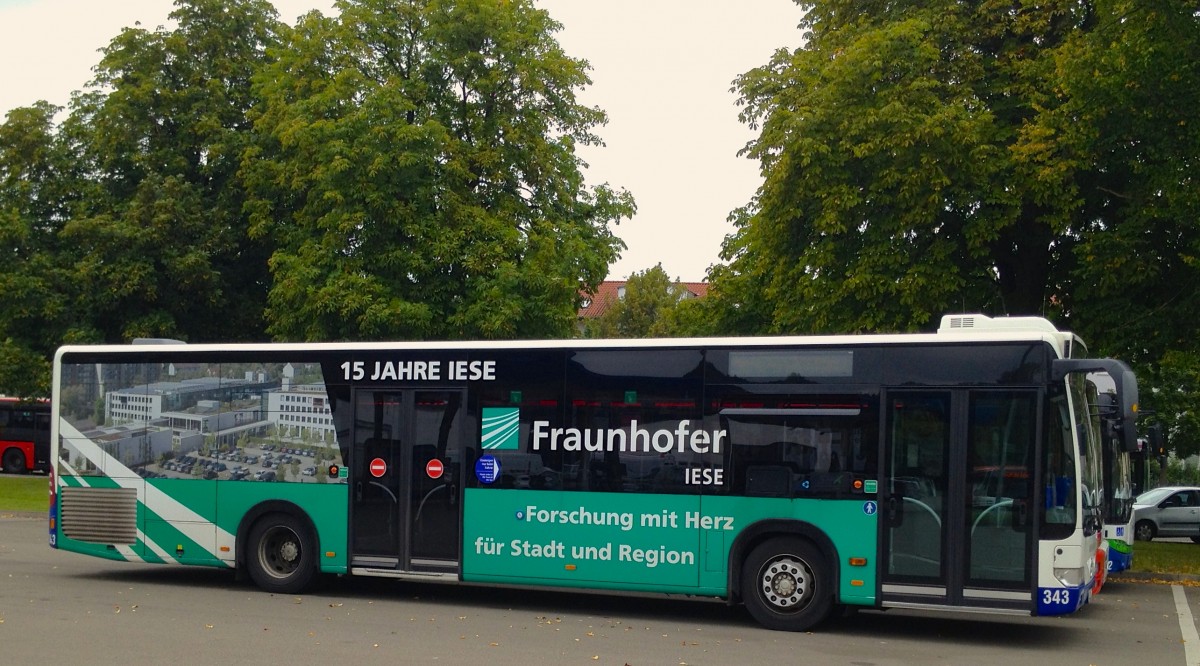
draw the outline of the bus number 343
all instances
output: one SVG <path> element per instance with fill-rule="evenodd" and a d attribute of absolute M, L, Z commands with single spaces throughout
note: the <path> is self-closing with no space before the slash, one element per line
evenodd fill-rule
<path fill-rule="evenodd" d="M 1067 605 L 1071 603 L 1069 591 L 1064 589 L 1043 589 L 1043 605 Z"/>

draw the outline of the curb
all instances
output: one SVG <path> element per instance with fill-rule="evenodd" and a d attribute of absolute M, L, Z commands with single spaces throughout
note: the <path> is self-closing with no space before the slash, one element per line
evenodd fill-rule
<path fill-rule="evenodd" d="M 1200 575 L 1188 574 L 1138 572 L 1124 571 L 1117 574 L 1109 575 L 1108 582 L 1118 582 L 1141 583 L 1151 582 L 1156 583 L 1168 583 L 1172 582 L 1187 583 L 1200 583 Z"/>
<path fill-rule="evenodd" d="M 46 512 L 30 511 L 0 511 L 0 519 L 27 519 L 46 518 L 48 514 Z"/>

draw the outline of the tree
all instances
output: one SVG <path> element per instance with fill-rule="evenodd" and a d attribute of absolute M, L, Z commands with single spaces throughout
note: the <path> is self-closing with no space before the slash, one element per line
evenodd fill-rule
<path fill-rule="evenodd" d="M 70 124 L 82 147 L 91 185 L 63 232 L 63 265 L 72 267 L 72 283 L 86 285 L 73 304 L 79 338 L 120 343 L 136 336 L 179 337 L 196 341 L 263 339 L 262 316 L 268 280 L 265 239 L 249 239 L 239 172 L 242 150 L 250 139 L 251 76 L 261 68 L 280 28 L 272 5 L 265 0 L 178 0 L 171 16 L 179 25 L 175 30 L 127 28 L 104 49 L 91 89 L 74 97 Z"/>
<path fill-rule="evenodd" d="M 263 139 L 244 155 L 243 165 L 255 195 L 251 203 L 256 235 L 279 244 L 270 264 L 274 280 L 267 311 L 270 333 L 283 339 L 486 338 L 563 336 L 571 331 L 580 291 L 595 288 L 622 245 L 608 227 L 634 211 L 631 196 L 604 186 L 586 189 L 574 146 L 598 142 L 591 129 L 607 120 L 602 111 L 577 104 L 574 91 L 589 83 L 584 62 L 567 57 L 551 36 L 560 26 L 526 0 L 499 3 L 483 0 L 344 0 L 337 19 L 313 13 L 303 18 L 256 83 L 262 100 L 255 124 Z"/>
<path fill-rule="evenodd" d="M 10 111 L 0 129 L 0 264 L 4 265 L 0 273 L 0 325 L 0 393 L 28 397 L 44 397 L 49 394 L 50 358 L 66 336 L 69 311 L 70 286 L 55 260 L 60 250 L 60 233 L 80 190 L 76 157 L 70 144 L 59 134 L 55 116 L 61 109 L 42 101 L 33 105 Z"/>
<path fill-rule="evenodd" d="M 1163 424 L 1166 443 L 1178 458 L 1184 458 L 1200 452 L 1200 410 L 1196 409 L 1200 401 L 1200 357 L 1193 353 L 1173 351 L 1165 354 L 1154 363 L 1142 366 L 1147 370 L 1138 378 L 1142 404 L 1152 406 L 1154 414 L 1153 419 Z"/>
<path fill-rule="evenodd" d="M 778 51 L 769 64 L 742 75 L 736 83 L 745 107 L 742 118 L 762 131 L 744 152 L 761 163 L 765 181 L 754 200 L 734 217 L 737 230 L 722 250 L 729 267 L 713 273 L 714 293 L 754 329 L 771 332 L 912 330 L 929 327 L 942 312 L 968 310 L 995 313 L 1068 315 L 1076 310 L 1072 285 L 1081 225 L 1077 164 L 1060 160 L 1039 128 L 1038 117 L 1061 106 L 1056 68 L 1058 49 L 1092 20 L 1090 5 L 1063 0 L 1015 7 L 1005 2 L 972 3 L 949 0 L 914 5 L 861 0 L 829 0 L 809 4 L 803 23 L 809 40 L 801 49 Z"/>
<path fill-rule="evenodd" d="M 1169 350 L 1200 351 L 1193 322 L 1200 316 L 1200 262 L 1200 201 L 1195 174 L 1200 161 L 1200 15 L 1194 3 L 1180 0 L 1105 0 L 1096 3 L 1096 20 L 1062 49 L 1057 63 L 1065 101 L 1055 114 L 1044 114 L 1045 133 L 1061 137 L 1059 151 L 1082 166 L 1079 189 L 1083 221 L 1078 269 L 1073 279 L 1078 300 L 1090 306 L 1078 312 L 1079 327 L 1093 339 L 1138 361 L 1157 361 Z"/>
<path fill-rule="evenodd" d="M 727 264 L 713 268 L 706 320 L 728 333 L 927 329 L 945 311 L 1047 315 L 1089 339 L 1092 353 L 1128 359 L 1142 378 L 1143 398 L 1168 421 L 1176 452 L 1200 451 L 1187 405 L 1200 395 L 1196 372 L 1200 350 L 1191 322 L 1199 315 L 1200 195 L 1194 177 L 1200 145 L 1200 12 L 1183 0 L 1018 3 L 984 2 L 881 3 L 876 0 L 828 0 L 806 4 L 807 44 L 793 52 L 785 50 L 735 82 L 745 105 L 742 119 L 762 131 L 744 152 L 761 163 L 765 181 L 752 202 L 732 215 L 736 230 L 722 249 Z"/>
<path fill-rule="evenodd" d="M 1200 17 L 1193 3 L 1171 0 L 1147 1 L 1109 0 L 1098 3 L 1094 28 L 1077 36 L 1060 55 L 1059 66 L 1066 103 L 1045 121 L 1061 138 L 1062 151 L 1085 167 L 1079 194 L 1086 224 L 1081 233 L 1080 260 L 1073 282 L 1079 307 L 1073 320 L 1094 345 L 1131 360 L 1138 371 L 1143 404 L 1154 409 L 1167 427 L 1172 450 L 1181 457 L 1200 452 L 1200 433 L 1195 406 L 1200 398 L 1200 344 L 1193 322 L 1200 317 L 1200 201 L 1195 174 L 1200 158 Z"/>
<path fill-rule="evenodd" d="M 683 289 L 678 280 L 672 280 L 659 263 L 652 268 L 631 274 L 625 285 L 623 296 L 614 303 L 599 317 L 586 323 L 584 337 L 607 338 L 673 337 L 678 335 L 675 313 L 684 298 Z"/>

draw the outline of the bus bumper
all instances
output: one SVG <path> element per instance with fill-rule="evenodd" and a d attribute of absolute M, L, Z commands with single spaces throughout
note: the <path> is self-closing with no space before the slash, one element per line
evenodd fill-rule
<path fill-rule="evenodd" d="M 1109 557 L 1108 561 L 1109 569 L 1109 573 L 1116 573 L 1130 569 L 1132 565 L 1133 555 L 1132 551 L 1126 552 L 1112 548 L 1109 552 Z"/>
<path fill-rule="evenodd" d="M 49 506 L 48 525 L 49 531 L 48 538 L 50 547 L 57 549 L 58 504 L 57 481 L 55 472 L 52 468 L 48 473 L 49 481 Z"/>
<path fill-rule="evenodd" d="M 1086 585 L 1078 587 L 1060 588 L 1038 588 L 1037 597 L 1037 616 L 1070 614 L 1077 611 L 1090 601 L 1095 581 L 1089 581 Z"/>

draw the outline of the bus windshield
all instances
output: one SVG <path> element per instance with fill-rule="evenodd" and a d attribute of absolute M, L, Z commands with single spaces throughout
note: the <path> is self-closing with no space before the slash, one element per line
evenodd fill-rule
<path fill-rule="evenodd" d="M 1102 529 L 1104 513 L 1103 492 L 1103 481 L 1101 429 L 1097 412 L 1090 407 L 1096 404 L 1096 396 L 1094 386 L 1082 375 L 1077 374 L 1069 376 L 1068 381 L 1071 395 L 1072 411 L 1075 417 L 1075 431 L 1078 441 L 1081 460 L 1081 496 L 1085 535 L 1094 534 Z"/>

